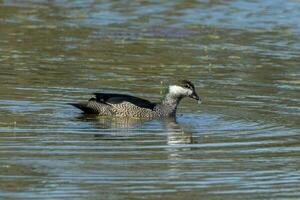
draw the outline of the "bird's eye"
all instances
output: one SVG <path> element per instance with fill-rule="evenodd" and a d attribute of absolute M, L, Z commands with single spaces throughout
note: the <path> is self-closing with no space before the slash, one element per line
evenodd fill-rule
<path fill-rule="evenodd" d="M 186 84 L 188 85 L 185 85 L 186 88 L 191 89 L 190 85 Z"/>

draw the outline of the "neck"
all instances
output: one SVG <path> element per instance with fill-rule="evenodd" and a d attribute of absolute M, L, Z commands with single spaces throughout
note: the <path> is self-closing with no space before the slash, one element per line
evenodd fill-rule
<path fill-rule="evenodd" d="M 176 110 L 179 103 L 182 98 L 183 97 L 174 94 L 170 92 L 170 89 L 164 98 L 161 104 L 164 110 L 165 114 L 165 115 L 172 116 L 170 115 L 174 115 L 176 114 Z"/>

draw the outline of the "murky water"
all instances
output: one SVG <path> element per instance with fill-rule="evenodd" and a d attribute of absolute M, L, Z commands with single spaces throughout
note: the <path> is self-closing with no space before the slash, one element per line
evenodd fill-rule
<path fill-rule="evenodd" d="M 296 0 L 236 1 L 169 1 L 158 3 L 115 1 L 10 1 L 2 0 L 0 7 L 0 198 L 7 199 L 151 199 L 157 198 L 170 199 L 276 199 L 300 199 L 300 44 L 300 2 Z M 186 99 L 181 103 L 176 120 L 156 120 L 148 121 L 104 118 L 92 116 L 82 116 L 79 111 L 66 104 L 88 99 L 92 92 L 119 92 L 131 94 L 156 101 L 160 100 L 168 80 L 185 77 L 193 81 L 204 101 L 200 106 L 191 100 Z"/>

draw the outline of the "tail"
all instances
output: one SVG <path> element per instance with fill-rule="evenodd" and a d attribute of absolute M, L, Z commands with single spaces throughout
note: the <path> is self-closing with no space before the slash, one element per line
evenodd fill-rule
<path fill-rule="evenodd" d="M 88 102 L 82 102 L 80 103 L 69 103 L 69 105 L 71 105 L 83 111 L 84 113 L 89 114 L 99 114 L 99 112 L 96 112 L 98 111 L 88 106 Z"/>

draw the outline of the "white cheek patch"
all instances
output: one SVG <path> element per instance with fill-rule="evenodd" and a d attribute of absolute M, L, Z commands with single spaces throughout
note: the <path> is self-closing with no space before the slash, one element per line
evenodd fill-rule
<path fill-rule="evenodd" d="M 171 94 L 178 95 L 185 95 L 187 96 L 192 94 L 192 91 L 188 89 L 175 85 L 171 85 L 170 87 L 169 85 L 169 91 Z"/>

